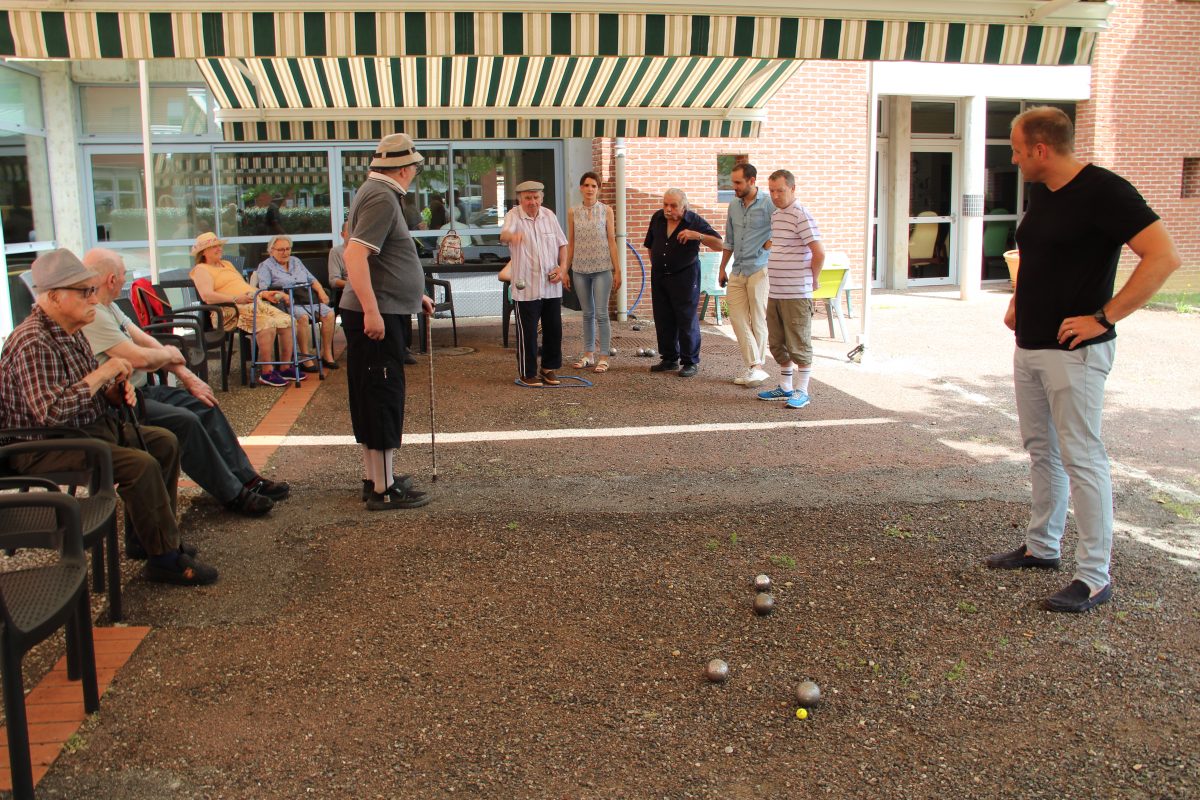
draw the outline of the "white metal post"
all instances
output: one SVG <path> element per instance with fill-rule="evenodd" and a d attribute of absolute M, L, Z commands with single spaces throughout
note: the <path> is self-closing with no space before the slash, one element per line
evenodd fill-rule
<path fill-rule="evenodd" d="M 154 190 L 154 178 L 150 126 L 150 105 L 148 77 L 146 60 L 142 59 L 138 63 L 140 104 L 141 108 L 141 124 L 143 151 L 144 188 L 146 201 L 148 252 L 152 284 L 159 281 L 157 254 L 156 212 L 157 206 Z"/>
<path fill-rule="evenodd" d="M 871 317 L 871 300 L 872 274 L 874 262 L 874 240 L 873 221 L 876 216 L 876 161 L 878 118 L 878 99 L 875 94 L 874 80 L 875 74 L 875 64 L 871 61 L 868 65 L 868 84 L 867 99 L 868 103 L 867 176 L 866 186 L 868 203 L 864 229 L 864 251 L 860 332 L 857 337 L 857 344 L 863 347 L 862 356 L 866 357 L 868 348 L 869 328 Z"/>
<path fill-rule="evenodd" d="M 616 244 L 620 260 L 621 290 L 617 296 L 617 319 L 622 322 L 628 319 L 627 246 L 627 211 L 626 202 L 625 141 L 624 137 L 617 137 L 615 145 L 615 205 Z"/>

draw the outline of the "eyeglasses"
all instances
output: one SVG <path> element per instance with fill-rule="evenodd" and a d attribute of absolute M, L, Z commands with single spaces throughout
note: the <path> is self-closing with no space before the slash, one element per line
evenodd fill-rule
<path fill-rule="evenodd" d="M 292 248 L 273 248 L 271 252 L 287 253 L 291 252 Z"/>
<path fill-rule="evenodd" d="M 66 287 L 56 287 L 63 290 L 76 292 L 80 293 L 84 299 L 90 298 L 96 295 L 98 291 L 98 287 L 93 286 L 83 287 L 75 287 L 70 286 Z"/>

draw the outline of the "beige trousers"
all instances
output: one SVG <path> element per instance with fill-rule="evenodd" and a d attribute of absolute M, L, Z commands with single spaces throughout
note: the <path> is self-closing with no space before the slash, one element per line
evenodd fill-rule
<path fill-rule="evenodd" d="M 746 368 L 764 364 L 768 343 L 768 333 L 766 319 L 766 307 L 769 287 L 767 267 L 749 276 L 729 274 L 726 299 L 730 321 L 736 336 Z"/>

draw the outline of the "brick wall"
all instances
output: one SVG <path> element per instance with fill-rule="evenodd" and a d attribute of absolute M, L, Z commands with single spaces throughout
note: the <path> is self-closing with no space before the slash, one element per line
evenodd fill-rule
<path fill-rule="evenodd" d="M 1200 157 L 1200 47 L 1200 3 L 1177 0 L 1124 0 L 1116 5 L 1110 17 L 1111 29 L 1101 34 L 1093 60 L 1092 99 L 1079 105 L 1077 133 L 1079 153 L 1131 180 L 1164 221 L 1179 250 L 1183 265 L 1167 286 L 1179 290 L 1200 291 L 1200 198 L 1182 198 L 1185 159 Z M 1123 270 L 1132 269 L 1137 259 L 1127 248 L 1121 264 Z"/>
<path fill-rule="evenodd" d="M 686 192 L 691 207 L 724 234 L 726 206 L 717 202 L 717 155 L 746 154 L 759 171 L 759 187 L 765 192 L 769 173 L 782 167 L 797 175 L 797 197 L 817 220 L 827 249 L 847 251 L 854 270 L 851 285 L 862 285 L 863 228 L 867 207 L 867 141 L 868 137 L 867 70 L 863 63 L 806 61 L 768 104 L 768 118 L 758 139 L 626 139 L 627 220 L 629 241 L 647 258 L 642 245 L 650 217 L 660 207 L 663 191 L 676 186 Z M 594 167 L 603 179 L 603 202 L 614 203 L 614 139 L 598 139 L 593 142 Z M 631 258 L 627 290 L 631 305 L 641 285 L 636 261 Z M 649 288 L 636 313 L 649 316 Z"/>

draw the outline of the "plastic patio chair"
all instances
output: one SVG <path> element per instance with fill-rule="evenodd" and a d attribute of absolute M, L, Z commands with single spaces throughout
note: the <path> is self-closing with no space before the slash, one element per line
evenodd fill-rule
<path fill-rule="evenodd" d="M 87 565 L 80 527 L 80 508 L 76 499 L 54 490 L 0 495 L 0 547 L 57 549 L 59 556 L 54 564 L 0 573 L 0 610 L 3 620 L 0 636 L 3 672 L 3 691 L 13 798 L 34 798 L 34 789 L 22 667 L 24 654 L 65 625 L 66 629 L 69 678 L 81 679 L 85 713 L 92 714 L 100 708 L 87 580 Z"/>
<path fill-rule="evenodd" d="M 718 283 L 721 253 L 701 253 L 700 258 L 701 269 L 700 288 L 700 293 L 703 298 L 700 313 L 701 321 L 705 317 L 710 299 L 714 299 L 714 309 L 717 326 L 722 324 L 721 298 L 726 297 L 727 290 Z"/>
<path fill-rule="evenodd" d="M 87 487 L 87 496 L 74 498 L 79 502 L 84 545 L 92 550 L 93 588 L 97 593 L 107 591 L 110 622 L 120 622 L 123 618 L 120 566 L 117 530 L 118 497 L 114 488 L 111 453 L 106 445 L 73 428 L 33 428 L 0 429 L 0 441 L 8 442 L 0 450 L 0 480 L 38 478 L 49 481 L 56 486 L 67 486 L 72 497 L 80 487 Z M 79 468 L 61 470 L 54 472 L 43 470 L 20 472 L 12 460 L 21 454 L 53 453 L 73 450 L 81 455 Z M 42 437 L 38 440 L 10 441 L 16 437 Z"/>

